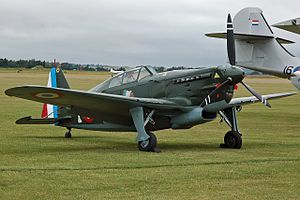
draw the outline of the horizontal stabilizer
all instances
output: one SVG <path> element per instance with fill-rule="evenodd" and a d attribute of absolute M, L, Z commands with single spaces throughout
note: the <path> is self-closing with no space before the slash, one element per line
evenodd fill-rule
<path fill-rule="evenodd" d="M 250 34 L 238 33 L 234 33 L 235 39 L 244 40 L 260 40 L 271 39 L 275 37 L 268 35 L 258 35 Z M 217 38 L 226 39 L 227 37 L 227 33 L 225 32 L 219 33 L 210 33 L 204 34 L 208 37 Z M 286 39 L 277 37 L 276 40 L 282 44 L 292 44 L 296 42 Z"/>
<path fill-rule="evenodd" d="M 71 121 L 72 117 L 71 116 L 67 116 L 62 118 L 53 118 L 37 119 L 32 119 L 32 117 L 30 116 L 26 117 L 24 117 L 20 119 L 19 118 L 16 122 L 16 124 L 53 124 L 58 122 L 59 123 L 68 122 L 66 121 Z"/>
<path fill-rule="evenodd" d="M 277 28 L 283 29 L 283 30 L 298 34 L 300 34 L 300 18 L 296 18 L 294 19 L 293 19 L 282 22 L 272 25 L 273 26 Z"/>

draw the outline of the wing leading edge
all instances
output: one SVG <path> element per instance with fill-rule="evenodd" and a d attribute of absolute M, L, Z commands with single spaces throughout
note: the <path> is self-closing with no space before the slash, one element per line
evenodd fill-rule
<path fill-rule="evenodd" d="M 220 110 L 222 110 L 233 107 L 236 107 L 249 104 L 254 103 L 260 102 L 261 101 L 254 96 L 249 96 L 251 97 L 246 97 L 234 98 L 228 103 L 227 103 L 224 101 L 222 101 L 207 105 L 204 108 L 204 110 L 208 112 L 217 112 Z M 269 100 L 271 99 L 275 99 L 282 98 L 290 96 L 297 94 L 296 92 L 289 92 L 285 93 L 278 93 L 274 94 L 262 95 L 263 99 Z"/>
<path fill-rule="evenodd" d="M 252 97 L 247 97 L 235 98 L 230 101 L 229 105 L 233 106 L 237 106 L 247 104 L 258 102 L 260 101 L 254 96 L 250 96 Z M 289 92 L 285 93 L 277 93 L 273 94 L 263 95 L 261 96 L 265 99 L 276 99 L 291 96 L 297 94 L 296 92 Z"/>
<path fill-rule="evenodd" d="M 119 95 L 103 93 L 88 92 L 84 91 L 68 89 L 56 88 L 52 88 L 40 86 L 23 86 L 19 87 L 11 88 L 5 91 L 8 96 L 13 96 L 42 103 L 44 103 L 61 106 L 71 106 L 90 110 L 99 112 L 108 113 L 115 113 L 121 115 L 127 113 L 129 113 L 129 109 L 142 106 L 152 109 L 172 110 L 173 109 L 182 109 L 182 106 L 178 105 L 171 101 L 161 99 L 147 98 L 130 97 Z"/>

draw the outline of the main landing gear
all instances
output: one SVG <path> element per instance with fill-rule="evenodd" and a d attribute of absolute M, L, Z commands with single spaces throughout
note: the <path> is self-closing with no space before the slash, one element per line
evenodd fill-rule
<path fill-rule="evenodd" d="M 240 133 L 238 133 L 240 132 L 230 131 L 226 133 L 224 137 L 224 144 L 220 144 L 220 147 L 223 148 L 229 148 L 240 149 L 242 145 L 242 138 Z"/>
<path fill-rule="evenodd" d="M 157 146 L 157 140 L 156 136 L 152 133 L 150 132 L 146 132 L 145 127 L 149 121 L 153 121 L 152 119 L 153 113 L 154 115 L 154 109 L 147 117 L 145 121 L 144 118 L 144 112 L 142 107 L 135 107 L 137 108 L 132 108 L 130 111 L 135 127 L 137 131 L 137 134 L 138 148 L 140 151 L 155 152 L 159 153 L 161 151 L 160 150 Z"/>
<path fill-rule="evenodd" d="M 155 134 L 151 133 L 153 132 L 148 132 L 149 138 L 146 140 L 142 141 L 138 141 L 138 147 L 140 151 L 156 152 L 160 152 L 160 150 L 156 147 L 157 143 L 157 139 L 155 135 Z"/>
<path fill-rule="evenodd" d="M 72 136 L 71 132 L 71 128 L 68 128 L 68 130 L 65 134 L 65 138 L 71 138 Z"/>
<path fill-rule="evenodd" d="M 237 114 L 237 108 L 235 107 L 231 107 L 233 108 L 228 108 L 222 111 L 219 111 L 219 113 L 221 117 L 221 119 L 225 121 L 231 129 L 231 131 L 227 132 L 224 137 L 224 144 L 220 144 L 220 147 L 223 148 L 227 148 L 240 149 L 242 146 L 242 135 L 239 131 L 238 127 Z"/>

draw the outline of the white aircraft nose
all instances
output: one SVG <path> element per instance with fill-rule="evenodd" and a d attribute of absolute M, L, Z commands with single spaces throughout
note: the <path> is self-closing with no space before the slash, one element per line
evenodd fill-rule
<path fill-rule="evenodd" d="M 296 75 L 299 79 L 300 77 L 300 71 L 296 71 L 295 73 L 294 71 L 294 75 Z"/>

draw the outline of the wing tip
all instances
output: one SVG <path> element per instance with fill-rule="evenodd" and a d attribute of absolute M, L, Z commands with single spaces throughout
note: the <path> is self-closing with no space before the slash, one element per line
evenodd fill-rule
<path fill-rule="evenodd" d="M 21 90 L 33 87 L 38 87 L 40 86 L 30 85 L 24 85 L 26 86 L 21 86 L 10 88 L 5 90 L 4 93 L 8 96 L 17 96 L 19 91 L 21 91 Z"/>
<path fill-rule="evenodd" d="M 21 87 L 16 87 L 10 88 L 6 90 L 5 89 L 5 94 L 8 96 L 16 96 L 16 92 L 20 89 L 25 87 L 27 86 L 19 86 Z"/>
<path fill-rule="evenodd" d="M 10 88 L 6 90 L 5 91 L 4 93 L 8 96 L 13 96 L 13 89 L 15 88 Z"/>
<path fill-rule="evenodd" d="M 28 117 L 24 117 L 17 120 L 16 121 L 15 123 L 18 124 L 25 124 L 31 120 L 33 118 L 30 116 L 26 116 Z"/>

